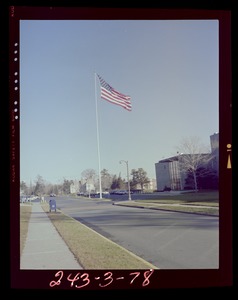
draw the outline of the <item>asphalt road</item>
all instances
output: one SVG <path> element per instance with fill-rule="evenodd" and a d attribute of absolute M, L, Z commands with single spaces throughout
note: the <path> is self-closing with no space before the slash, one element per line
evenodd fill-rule
<path fill-rule="evenodd" d="M 127 207 L 113 205 L 113 202 L 81 198 L 60 197 L 56 197 L 57 207 L 64 213 L 74 218 L 125 248 L 161 269 L 219 269 L 219 217 L 156 210 Z"/>

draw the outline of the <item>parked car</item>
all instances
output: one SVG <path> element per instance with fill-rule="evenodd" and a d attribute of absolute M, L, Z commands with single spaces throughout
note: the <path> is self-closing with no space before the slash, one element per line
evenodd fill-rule
<path fill-rule="evenodd" d="M 27 202 L 27 196 L 25 195 L 21 195 L 20 198 L 20 202 L 23 203 Z"/>
<path fill-rule="evenodd" d="M 115 194 L 117 194 L 117 190 L 114 190 L 110 191 L 111 196 L 112 195 Z"/>
<path fill-rule="evenodd" d="M 33 201 L 39 199 L 39 197 L 34 195 L 30 195 L 30 197 L 29 195 L 27 201 Z"/>
<path fill-rule="evenodd" d="M 77 196 L 84 196 L 84 193 L 83 192 L 79 192 L 78 194 L 77 192 Z"/>
<path fill-rule="evenodd" d="M 116 193 L 119 195 L 123 195 L 128 194 L 128 191 L 124 190 L 120 190 Z"/>
<path fill-rule="evenodd" d="M 128 194 L 128 191 L 126 190 L 114 190 L 110 192 L 110 194 L 123 195 Z"/>

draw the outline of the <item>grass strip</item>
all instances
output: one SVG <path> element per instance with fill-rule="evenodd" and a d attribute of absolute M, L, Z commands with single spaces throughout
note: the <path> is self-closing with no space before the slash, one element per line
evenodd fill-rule
<path fill-rule="evenodd" d="M 20 255 L 22 254 L 25 244 L 28 232 L 28 227 L 30 216 L 31 216 L 32 206 L 31 204 L 25 204 L 20 206 Z"/>
<path fill-rule="evenodd" d="M 219 201 L 219 191 L 200 191 L 196 192 L 193 191 L 189 192 L 182 192 L 179 194 L 172 194 L 174 193 L 164 195 L 162 192 L 159 194 L 155 194 L 147 195 L 147 200 L 160 200 L 167 201 L 169 200 L 174 201 L 191 202 L 209 202 L 209 203 L 213 202 L 218 203 Z M 140 200 L 141 198 L 136 199 L 136 195 L 134 195 L 134 200 Z"/>

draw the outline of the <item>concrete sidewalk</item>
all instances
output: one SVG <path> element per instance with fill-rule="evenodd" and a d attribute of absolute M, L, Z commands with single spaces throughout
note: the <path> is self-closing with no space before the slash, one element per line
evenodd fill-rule
<path fill-rule="evenodd" d="M 55 269 L 59 270 L 68 269 L 83 269 L 83 267 L 79 264 L 70 250 L 57 231 L 49 218 L 42 208 L 40 202 L 32 202 L 32 211 L 29 223 L 28 233 L 26 242 L 20 261 L 20 269 Z"/>

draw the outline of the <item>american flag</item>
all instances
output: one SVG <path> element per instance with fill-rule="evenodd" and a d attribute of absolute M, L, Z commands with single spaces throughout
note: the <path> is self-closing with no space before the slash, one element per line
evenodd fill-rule
<path fill-rule="evenodd" d="M 129 111 L 133 110 L 132 109 L 131 103 L 130 101 L 131 97 L 127 95 L 125 95 L 117 91 L 106 82 L 105 81 L 102 77 L 97 74 L 98 77 L 100 81 L 101 89 L 101 98 L 110 102 L 117 105 L 121 106 L 125 109 Z"/>

